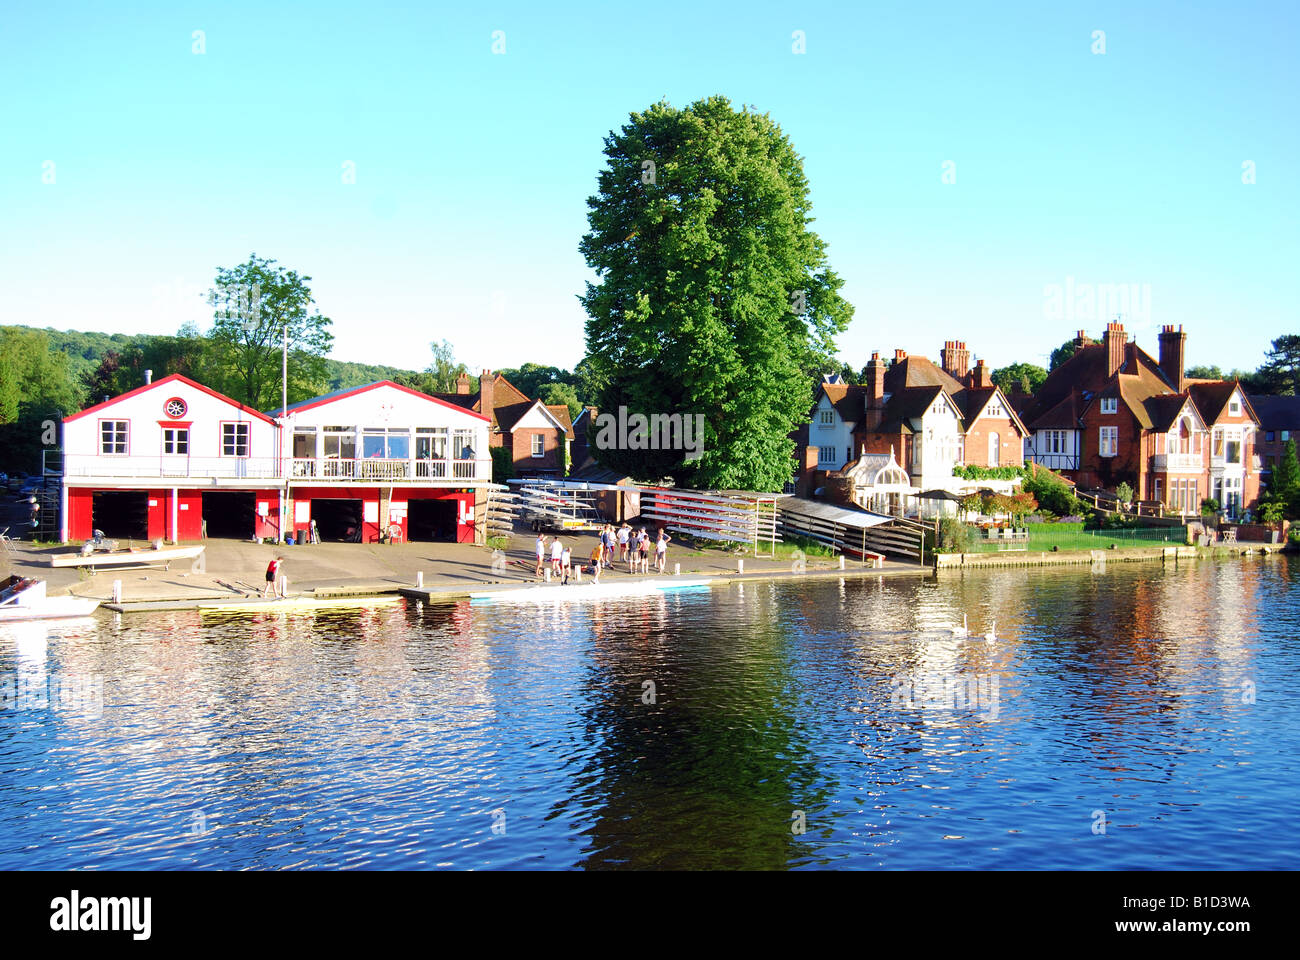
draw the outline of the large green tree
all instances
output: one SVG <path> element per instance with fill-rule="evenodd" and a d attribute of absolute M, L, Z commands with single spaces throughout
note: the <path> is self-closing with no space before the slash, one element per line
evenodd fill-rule
<path fill-rule="evenodd" d="M 703 456 L 688 461 L 683 450 L 646 450 L 595 446 L 595 456 L 608 466 L 649 481 L 667 476 L 694 487 L 779 490 L 793 473 L 791 431 L 808 416 L 815 373 L 834 357 L 834 337 L 846 327 L 853 309 L 838 293 L 843 281 L 829 268 L 824 242 L 811 230 L 809 190 L 801 159 L 780 127 L 767 115 L 733 108 L 725 97 L 715 96 L 680 109 L 660 101 L 605 138 L 606 165 L 599 175 L 598 193 L 589 199 L 589 228 L 579 248 L 598 278 L 580 299 L 586 311 L 587 374 L 601 385 L 596 402 L 604 414 L 625 406 L 630 414 L 704 416 Z"/>
<path fill-rule="evenodd" d="M 1037 365 L 1026 363 L 1016 363 L 994 370 L 991 375 L 992 382 L 1008 394 L 1018 387 L 1027 393 L 1034 394 L 1047 378 L 1048 371 Z"/>
<path fill-rule="evenodd" d="M 1300 518 L 1300 461 L 1297 457 L 1297 446 L 1294 438 L 1289 438 L 1278 463 L 1271 470 L 1267 489 L 1261 500 L 1261 505 L 1272 503 L 1280 505 L 1285 516 L 1290 519 Z"/>
<path fill-rule="evenodd" d="M 326 357 L 332 345 L 331 320 L 316 310 L 308 282 L 312 279 L 254 254 L 246 262 L 232 268 L 218 268 L 214 287 L 209 291 L 208 301 L 214 308 L 214 322 L 208 336 L 212 352 L 210 378 L 220 382 L 207 384 L 259 410 L 279 406 L 283 341 L 287 333 L 289 357 L 288 398 L 290 403 L 322 393 L 327 383 Z"/>
<path fill-rule="evenodd" d="M 1300 334 L 1285 334 L 1271 341 L 1271 349 L 1265 354 L 1265 362 L 1257 372 L 1257 378 L 1261 381 L 1262 392 L 1290 395 L 1300 394 Z"/>
<path fill-rule="evenodd" d="M 41 468 L 41 449 L 53 449 L 60 441 L 60 420 L 81 408 L 83 389 L 76 378 L 69 356 L 51 347 L 49 338 L 44 332 L 13 327 L 0 328 L 0 469 L 34 471 Z"/>

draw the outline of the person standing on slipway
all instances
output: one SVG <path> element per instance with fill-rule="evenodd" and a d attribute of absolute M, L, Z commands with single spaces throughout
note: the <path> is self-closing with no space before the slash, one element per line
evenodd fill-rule
<path fill-rule="evenodd" d="M 263 595 L 264 599 L 273 592 L 275 599 L 284 599 L 280 579 L 280 568 L 284 558 L 278 555 L 270 561 L 266 573 L 266 584 Z"/>

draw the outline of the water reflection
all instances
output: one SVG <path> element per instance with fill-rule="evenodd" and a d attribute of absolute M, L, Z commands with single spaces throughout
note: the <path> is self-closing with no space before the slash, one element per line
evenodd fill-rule
<path fill-rule="evenodd" d="M 8 700 L 0 714 L 0 866 L 440 867 L 740 868 L 873 867 L 1295 867 L 1284 836 L 1298 717 L 1284 690 L 1298 665 L 1294 560 L 1273 558 L 1246 563 L 1112 564 L 1105 575 L 1065 568 L 959 575 L 928 581 L 878 578 L 736 584 L 704 593 L 663 594 L 579 604 L 421 604 L 231 615 L 107 616 L 79 625 L 0 630 L 0 674 L 44 683 L 98 677 L 103 693 L 100 713 Z M 1110 835 L 1092 834 L 1092 811 L 1105 810 Z M 953 636 L 964 615 L 973 637 Z M 997 642 L 981 639 L 996 620 Z"/>

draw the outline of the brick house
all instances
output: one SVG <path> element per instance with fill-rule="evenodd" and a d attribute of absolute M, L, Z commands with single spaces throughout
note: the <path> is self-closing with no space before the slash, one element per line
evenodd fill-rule
<path fill-rule="evenodd" d="M 1083 488 L 1113 489 L 1127 482 L 1141 500 L 1161 503 L 1171 510 L 1195 513 L 1203 497 L 1214 497 L 1233 518 L 1258 501 L 1260 479 L 1258 457 L 1253 449 L 1259 420 L 1238 381 L 1188 379 L 1185 374 L 1185 332 L 1166 325 L 1159 336 L 1159 360 L 1152 357 L 1126 336 L 1122 323 L 1111 322 L 1099 342 L 1077 332 L 1074 354 L 1052 371 L 1037 392 L 1021 406 L 1021 416 L 1029 429 L 1024 458 L 1062 473 Z"/>
<path fill-rule="evenodd" d="M 1248 399 L 1260 422 L 1256 442 L 1256 451 L 1261 460 L 1261 489 L 1266 486 L 1269 475 L 1283 455 L 1288 440 L 1296 440 L 1300 445 L 1300 396 L 1251 395 Z"/>
<path fill-rule="evenodd" d="M 526 396 L 499 373 L 483 370 L 479 380 L 479 392 L 470 393 L 470 376 L 462 373 L 458 379 L 456 394 L 437 394 L 438 397 L 491 418 L 489 446 L 510 449 L 516 477 L 563 478 L 566 474 L 569 445 L 575 436 L 566 405 L 548 405 Z"/>
<path fill-rule="evenodd" d="M 820 383 L 810 422 L 795 432 L 797 468 L 795 490 L 806 496 L 823 484 L 826 474 L 843 469 L 861 454 L 895 456 L 916 487 L 926 490 L 954 488 L 953 467 L 964 463 L 987 467 L 1023 465 L 1025 427 L 982 361 L 969 368 L 970 352 L 962 341 L 947 341 L 939 363 L 898 350 L 889 364 L 873 353 L 862 385 L 844 384 L 835 376 Z"/>

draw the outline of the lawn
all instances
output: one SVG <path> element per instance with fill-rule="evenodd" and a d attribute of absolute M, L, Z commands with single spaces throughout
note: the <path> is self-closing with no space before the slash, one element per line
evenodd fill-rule
<path fill-rule="evenodd" d="M 1112 543 L 1118 548 L 1162 545 L 1175 546 L 1186 544 L 1185 527 L 1150 527 L 1110 530 L 1083 530 L 1083 523 L 1043 523 L 1027 525 L 1029 532 L 1029 541 L 978 541 L 973 552 L 995 552 L 1008 546 L 1025 547 L 1030 551 L 1075 550 L 1108 549 Z"/>

